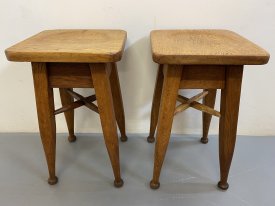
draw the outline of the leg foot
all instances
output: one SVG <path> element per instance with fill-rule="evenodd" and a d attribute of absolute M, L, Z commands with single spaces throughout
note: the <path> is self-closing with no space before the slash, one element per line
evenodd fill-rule
<path fill-rule="evenodd" d="M 58 178 L 56 176 L 53 178 L 49 178 L 48 181 L 49 186 L 50 185 L 54 185 L 58 182 Z"/>
<path fill-rule="evenodd" d="M 114 186 L 117 188 L 119 188 L 123 186 L 124 182 L 121 178 L 120 180 L 116 181 L 115 179 L 114 184 Z"/>
<path fill-rule="evenodd" d="M 121 136 L 120 138 L 121 142 L 126 142 L 128 139 L 128 137 L 126 136 Z"/>
<path fill-rule="evenodd" d="M 156 142 L 155 141 L 155 140 L 154 136 L 148 136 L 147 138 L 147 142 L 150 143 Z"/>
<path fill-rule="evenodd" d="M 153 180 L 151 181 L 150 182 L 150 188 L 156 190 L 154 189 L 158 189 L 160 187 L 160 183 L 158 182 L 154 182 Z"/>
<path fill-rule="evenodd" d="M 219 189 L 220 188 L 222 190 L 227 190 L 229 188 L 229 184 L 227 182 L 223 183 L 221 181 L 217 183 L 219 184 L 217 185 Z"/>
<path fill-rule="evenodd" d="M 208 138 L 202 137 L 200 140 L 201 143 L 206 144 L 208 143 Z"/>
<path fill-rule="evenodd" d="M 76 136 L 74 135 L 69 135 L 68 137 L 68 141 L 71 142 L 71 143 L 76 141 Z"/>

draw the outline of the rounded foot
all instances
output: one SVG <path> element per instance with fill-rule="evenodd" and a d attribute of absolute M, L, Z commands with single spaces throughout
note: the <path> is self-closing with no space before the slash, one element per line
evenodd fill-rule
<path fill-rule="evenodd" d="M 128 139 L 128 137 L 126 136 L 121 136 L 120 138 L 121 142 L 126 142 Z"/>
<path fill-rule="evenodd" d="M 48 181 L 49 186 L 50 185 L 54 185 L 58 182 L 58 178 L 56 176 L 53 178 L 49 178 Z"/>
<path fill-rule="evenodd" d="M 160 183 L 158 182 L 154 182 L 153 179 L 150 183 L 150 188 L 153 189 L 158 189 L 160 187 Z"/>
<path fill-rule="evenodd" d="M 114 185 L 117 189 L 118 188 L 122 187 L 124 183 L 122 179 L 121 179 L 117 181 L 115 179 L 114 184 Z"/>
<path fill-rule="evenodd" d="M 74 135 L 69 135 L 68 137 L 68 141 L 71 142 L 75 142 L 76 140 L 76 136 Z"/>
<path fill-rule="evenodd" d="M 155 138 L 150 136 L 147 137 L 147 142 L 150 143 L 151 143 L 155 142 Z"/>
<path fill-rule="evenodd" d="M 200 139 L 201 143 L 206 144 L 208 143 L 208 138 L 201 137 L 203 138 Z"/>
<path fill-rule="evenodd" d="M 218 187 L 222 190 L 227 190 L 229 188 L 229 184 L 226 182 L 227 183 L 222 183 L 221 181 L 219 182 L 218 183 Z"/>

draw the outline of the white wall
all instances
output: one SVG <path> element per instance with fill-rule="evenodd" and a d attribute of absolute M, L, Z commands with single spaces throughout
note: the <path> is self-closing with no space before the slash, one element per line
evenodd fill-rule
<path fill-rule="evenodd" d="M 152 62 L 149 41 L 149 32 L 154 29 L 170 29 L 217 28 L 233 30 L 255 42 L 270 52 L 271 59 L 268 65 L 260 66 L 247 66 L 244 75 L 239 121 L 239 134 L 260 135 L 275 135 L 275 94 L 274 90 L 275 64 L 273 57 L 275 53 L 275 4 L 274 0 L 192 0 L 171 0 L 167 1 L 157 0 L 102 0 L 98 1 L 88 0 L 14 0 L 10 1 L 0 0 L 0 96 L 0 132 L 37 132 L 38 130 L 30 64 L 9 62 L 5 58 L 4 49 L 21 40 L 45 29 L 68 28 L 114 28 L 123 29 L 128 32 L 128 39 L 123 59 L 119 64 L 119 72 L 125 108 L 127 133 L 146 133 L 149 129 L 149 118 L 157 65 Z M 177 115 L 174 122 L 173 133 L 201 133 L 201 113 L 190 109 L 183 114 Z M 97 115 L 84 108 L 76 110 L 76 132 L 102 132 Z M 60 133 L 66 131 L 64 116 L 60 114 L 57 118 L 57 129 Z M 218 130 L 218 121 L 215 117 L 210 132 L 216 134 Z M 59 95 L 56 90 L 56 105 L 60 105 Z M 79 91 L 85 94 L 92 92 L 92 90 L 80 89 Z M 192 95 L 197 91 L 183 91 L 187 95 Z"/>

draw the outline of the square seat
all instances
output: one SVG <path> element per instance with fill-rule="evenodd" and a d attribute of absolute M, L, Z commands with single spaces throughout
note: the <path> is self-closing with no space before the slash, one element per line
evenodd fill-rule
<path fill-rule="evenodd" d="M 9 48 L 5 50 L 8 60 L 22 62 L 70 62 L 93 63 L 117 62 L 121 59 L 126 39 L 126 32 L 122 30 L 47 30 L 39 33 Z"/>
<path fill-rule="evenodd" d="M 151 40 L 153 59 L 156 63 L 163 64 L 208 65 L 255 65 L 266 64 L 269 59 L 269 55 L 266 51 L 250 41 L 231 31 L 225 30 L 156 30 L 151 32 Z"/>

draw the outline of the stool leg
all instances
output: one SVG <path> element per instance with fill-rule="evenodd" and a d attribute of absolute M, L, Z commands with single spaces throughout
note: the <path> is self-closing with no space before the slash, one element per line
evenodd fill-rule
<path fill-rule="evenodd" d="M 211 121 L 212 117 L 213 116 L 207 113 L 203 112 L 203 135 L 201 139 L 201 142 L 205 144 L 208 143 L 208 134 Z M 212 108 L 214 108 L 216 98 L 216 94 L 217 90 L 215 89 L 207 89 L 208 93 L 204 98 L 203 100 L 203 104 L 208 106 Z"/>
<path fill-rule="evenodd" d="M 114 110 L 111 90 L 109 78 L 108 68 L 106 64 L 90 64 L 90 68 L 93 82 L 97 100 L 100 117 L 104 138 L 107 149 L 111 162 L 115 178 L 114 183 L 115 187 L 120 187 L 123 185 L 123 181 L 121 178 L 120 174 L 119 151 L 118 140 L 117 129 Z"/>
<path fill-rule="evenodd" d="M 70 142 L 74 142 L 76 141 L 76 137 L 74 133 L 74 110 L 70 110 L 66 112 L 64 112 L 64 113 L 68 129 L 69 133 L 68 140 Z M 62 106 L 63 106 L 71 104 L 74 100 L 73 101 L 73 97 L 70 96 L 66 90 L 66 89 L 61 88 L 59 89 L 60 93 L 61 100 Z"/>
<path fill-rule="evenodd" d="M 119 80 L 116 63 L 112 63 L 112 68 L 110 76 L 110 82 L 112 83 L 111 92 L 112 90 L 112 95 L 114 106 L 115 115 L 118 126 L 120 131 L 121 137 L 121 141 L 123 142 L 127 141 L 128 137 L 127 139 L 125 128 L 125 119 L 123 103 L 120 86 Z"/>
<path fill-rule="evenodd" d="M 53 89 L 49 87 L 48 82 L 48 77 L 47 72 L 46 63 L 32 63 L 32 67 L 34 83 L 37 111 L 39 124 L 40 134 L 48 165 L 49 175 L 48 183 L 51 185 L 57 184 L 58 180 L 55 174 L 55 167 L 56 145 L 56 129 L 54 111 L 54 106 Z"/>
<path fill-rule="evenodd" d="M 177 97 L 180 84 L 182 71 L 182 67 L 177 65 L 169 65 L 168 68 L 164 66 L 164 78 L 162 94 L 159 113 L 158 125 L 157 130 L 155 150 L 153 178 L 150 183 L 150 186 L 152 189 L 156 189 L 160 187 L 159 178 L 161 169 L 164 159 L 167 148 L 169 142 L 171 131 L 175 108 L 176 102 Z"/>
<path fill-rule="evenodd" d="M 219 148 L 220 170 L 220 174 L 221 178 L 219 184 L 218 182 L 218 187 L 223 190 L 227 190 L 229 186 L 227 182 L 228 176 L 229 171 L 233 155 L 236 139 L 237 127 L 239 106 L 241 90 L 242 75 L 243 71 L 243 66 L 229 66 L 226 70 L 226 75 L 225 88 L 221 90 L 221 113 L 219 129 Z"/>
<path fill-rule="evenodd" d="M 157 76 L 155 84 L 155 87 L 153 99 L 151 111 L 150 132 L 148 138 L 147 136 L 147 140 L 149 143 L 153 143 L 155 141 L 155 137 L 154 136 L 158 120 L 160 103 L 162 90 L 163 84 L 163 65 L 159 65 L 158 73 Z"/>

